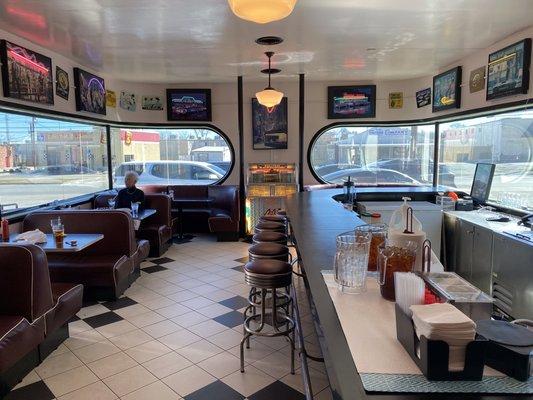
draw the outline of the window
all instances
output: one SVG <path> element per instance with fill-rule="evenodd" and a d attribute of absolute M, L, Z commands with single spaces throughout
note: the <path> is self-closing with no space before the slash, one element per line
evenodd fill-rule
<path fill-rule="evenodd" d="M 358 186 L 374 186 L 378 185 L 395 186 L 415 186 L 433 184 L 434 125 L 421 125 L 402 127 L 373 127 L 339 126 L 323 131 L 312 143 L 309 156 L 310 166 L 315 175 L 321 180 L 328 183 L 341 183 L 349 178 Z M 445 168 L 438 171 L 447 184 L 454 186 L 453 178 Z"/>
<path fill-rule="evenodd" d="M 99 191 L 108 188 L 106 132 L 105 127 L 73 122 L 68 122 L 35 116 L 20 115 L 6 112 L 0 112 L 0 205 L 4 211 L 41 205 Z"/>
<path fill-rule="evenodd" d="M 517 111 L 489 117 L 474 118 L 440 125 L 440 135 L 439 162 L 454 175 L 457 188 L 465 192 L 470 193 L 473 178 L 477 161 L 497 164 L 488 201 L 508 207 L 519 209 L 533 209 L 533 111 Z"/>
<path fill-rule="evenodd" d="M 208 128 L 156 128 L 152 129 L 130 128 L 111 128 L 112 144 L 112 163 L 114 175 L 114 186 L 119 187 L 124 186 L 124 175 L 127 171 L 134 170 L 139 174 L 139 185 L 205 185 L 218 183 L 225 179 L 230 172 L 234 161 L 233 150 L 228 140 L 223 134 Z"/>

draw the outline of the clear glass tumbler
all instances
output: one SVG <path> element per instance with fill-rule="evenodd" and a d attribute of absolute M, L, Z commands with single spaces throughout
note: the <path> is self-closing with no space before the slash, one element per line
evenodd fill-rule
<path fill-rule="evenodd" d="M 368 271 L 370 271 L 372 275 L 376 274 L 378 263 L 378 249 L 381 244 L 387 239 L 388 225 L 384 223 L 378 223 L 374 224 L 368 224 L 355 227 L 355 232 L 356 236 L 361 235 L 365 235 L 370 234 L 371 238 L 368 262 Z"/>
<path fill-rule="evenodd" d="M 344 293 L 355 294 L 361 293 L 366 291 L 366 277 L 371 236 L 370 234 L 361 234 L 357 235 L 353 232 L 347 232 L 337 236 L 336 241 L 336 251 L 334 268 L 335 278 L 340 290 Z"/>
<path fill-rule="evenodd" d="M 131 205 L 132 215 L 134 218 L 138 217 L 139 203 L 137 202 L 131 202 Z"/>

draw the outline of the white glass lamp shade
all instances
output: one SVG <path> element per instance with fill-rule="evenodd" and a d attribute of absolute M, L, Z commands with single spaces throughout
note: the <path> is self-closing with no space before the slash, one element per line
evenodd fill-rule
<path fill-rule="evenodd" d="M 263 24 L 283 19 L 291 14 L 296 4 L 297 0 L 228 0 L 231 9 L 234 14 L 240 18 L 257 23 Z"/>
<path fill-rule="evenodd" d="M 256 97 L 259 103 L 260 104 L 268 108 L 276 106 L 283 100 L 284 93 L 276 90 L 272 88 L 267 88 L 262 91 L 256 93 Z"/>

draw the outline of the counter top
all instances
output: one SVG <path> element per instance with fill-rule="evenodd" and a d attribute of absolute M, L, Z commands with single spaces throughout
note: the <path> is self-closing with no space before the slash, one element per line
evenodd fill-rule
<path fill-rule="evenodd" d="M 345 209 L 331 198 L 334 195 L 342 193 L 342 189 L 329 189 L 294 194 L 286 199 L 286 209 L 296 241 L 298 252 L 305 269 L 309 286 L 309 290 L 313 300 L 323 337 L 321 344 L 326 360 L 326 368 L 335 399 L 352 400 L 370 399 L 375 400 L 395 400 L 406 399 L 411 400 L 450 399 L 486 399 L 495 400 L 516 398 L 518 396 L 467 394 L 469 395 L 426 393 L 413 394 L 403 393 L 367 393 L 364 389 L 338 318 L 335 308 L 321 274 L 321 270 L 333 268 L 336 235 L 349 230 L 364 223 L 356 214 Z M 518 398 L 531 398 L 531 396 L 523 395 Z"/>

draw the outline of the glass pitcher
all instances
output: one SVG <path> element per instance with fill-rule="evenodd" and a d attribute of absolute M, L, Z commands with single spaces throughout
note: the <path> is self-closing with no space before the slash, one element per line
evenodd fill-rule
<path fill-rule="evenodd" d="M 357 235 L 353 232 L 347 232 L 337 236 L 336 241 L 336 251 L 334 269 L 336 282 L 343 293 L 358 294 L 366 291 L 366 274 L 368 262 L 368 258 L 371 236 L 369 233 Z"/>
<path fill-rule="evenodd" d="M 395 301 L 395 295 L 394 272 L 413 272 L 416 259 L 417 247 L 416 243 L 409 241 L 401 246 L 392 245 L 386 241 L 378 247 L 378 272 L 377 277 L 382 297 L 391 301 Z"/>
<path fill-rule="evenodd" d="M 369 253 L 368 264 L 368 271 L 377 271 L 378 247 L 386 240 L 387 236 L 388 229 L 388 225 L 383 223 L 376 224 L 370 224 L 359 226 L 355 228 L 355 232 L 356 236 L 370 234 L 371 238 Z"/>

